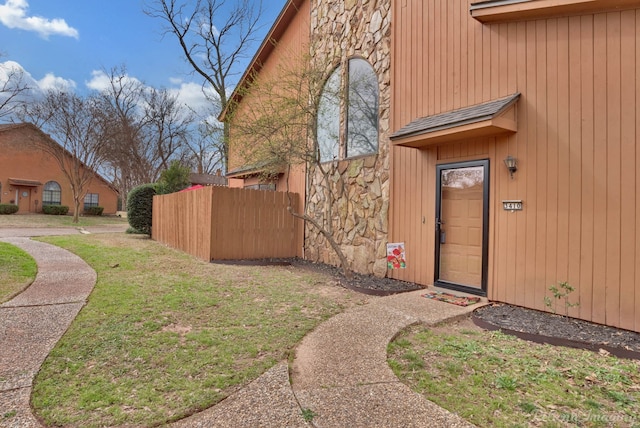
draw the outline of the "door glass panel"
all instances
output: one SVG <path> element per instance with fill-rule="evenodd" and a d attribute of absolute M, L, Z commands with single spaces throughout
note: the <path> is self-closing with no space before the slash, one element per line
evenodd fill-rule
<path fill-rule="evenodd" d="M 467 286 L 481 288 L 482 284 L 483 248 L 483 212 L 484 166 L 471 167 L 441 170 L 440 253 L 439 280 Z"/>

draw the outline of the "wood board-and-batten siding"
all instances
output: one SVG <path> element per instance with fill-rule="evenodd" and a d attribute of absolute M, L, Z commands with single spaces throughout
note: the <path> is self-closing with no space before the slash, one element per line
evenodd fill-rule
<path fill-rule="evenodd" d="M 266 191 L 210 186 L 204 188 L 158 196 L 154 196 L 153 203 L 152 238 L 171 247 L 181 250 L 205 261 L 218 260 L 245 260 L 271 258 L 302 257 L 302 224 L 288 212 L 289 198 L 285 192 Z M 299 198 L 298 194 L 290 194 L 293 211 L 298 210 Z"/>
<path fill-rule="evenodd" d="M 392 170 L 390 241 L 406 241 L 407 269 L 391 272 L 395 278 L 426 284 L 434 283 L 435 166 L 439 163 L 485 158 L 490 160 L 490 209 L 488 279 L 489 299 L 543 310 L 549 286 L 565 280 L 578 289 L 569 298 L 581 304 L 568 312 L 573 316 L 640 332 L 640 197 L 640 149 L 636 148 L 640 127 L 640 9 L 483 25 L 469 15 L 470 1 L 410 0 L 393 2 L 392 131 L 396 131 L 415 119 L 473 105 L 521 92 L 516 108 L 517 132 L 509 136 L 486 137 L 421 148 L 393 147 Z M 523 199 L 525 210 L 518 212 L 503 211 L 501 200 Z M 512 180 L 502 161 L 509 153 L 518 159 L 518 170 Z"/>

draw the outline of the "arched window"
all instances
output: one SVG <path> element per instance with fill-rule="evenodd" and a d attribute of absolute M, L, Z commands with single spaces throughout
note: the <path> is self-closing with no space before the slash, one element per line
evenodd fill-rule
<path fill-rule="evenodd" d="M 346 77 L 347 81 L 343 84 L 341 67 L 337 67 L 328 78 L 323 88 L 318 105 L 317 124 L 317 138 L 321 163 L 336 160 L 343 156 L 348 158 L 377 153 L 379 136 L 378 127 L 379 93 L 378 80 L 373 68 L 366 60 L 359 58 L 349 59 Z M 341 100 L 345 98 L 346 93 L 345 112 L 345 118 L 341 122 Z M 341 134 L 346 136 L 346 143 L 341 143 L 340 138 Z M 347 127 L 342 134 L 341 124 Z M 342 145 L 347 146 L 341 150 Z"/>
<path fill-rule="evenodd" d="M 349 60 L 347 116 L 347 138 L 346 157 L 352 157 L 374 153 L 378 152 L 378 108 L 379 98 L 378 79 L 371 65 L 364 59 L 357 58 Z"/>
<path fill-rule="evenodd" d="M 341 68 L 337 67 L 332 73 L 325 84 L 320 97 L 318 106 L 317 123 L 317 138 L 320 155 L 320 161 L 325 162 L 338 159 L 339 155 L 340 117 Z"/>
<path fill-rule="evenodd" d="M 61 205 L 61 187 L 57 182 L 53 181 L 48 181 L 50 182 L 45 183 L 43 190 L 42 197 L 42 205 Z"/>

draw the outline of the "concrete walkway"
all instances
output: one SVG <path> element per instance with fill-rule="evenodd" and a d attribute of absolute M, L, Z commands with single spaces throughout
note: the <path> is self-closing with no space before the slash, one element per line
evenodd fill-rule
<path fill-rule="evenodd" d="M 38 273 L 32 285 L 13 299 L 0 306 L 0 427 L 37 427 L 41 426 L 32 414 L 29 403 L 33 379 L 47 355 L 63 334 L 85 303 L 96 281 L 96 273 L 80 258 L 67 251 L 49 244 L 33 241 L 24 237 L 0 239 L 24 249 L 35 259 L 38 266 Z"/>
<path fill-rule="evenodd" d="M 212 408 L 173 424 L 175 428 L 208 427 L 350 427 L 463 427 L 472 425 L 413 392 L 395 377 L 386 362 L 386 347 L 396 334 L 411 324 L 424 323 L 431 325 L 464 316 L 474 308 L 465 308 L 424 298 L 423 290 L 386 297 L 371 298 L 367 304 L 353 308 L 328 320 L 302 340 L 291 367 L 285 362 L 278 364 L 255 381 Z M 0 306 L 0 427 L 20 428 L 41 426 L 32 414 L 29 404 L 32 381 L 44 359 L 82 307 L 96 282 L 95 272 L 78 257 L 57 247 L 20 237 L 2 238 L 0 229 L 0 239 L 18 246 L 31 254 L 38 264 L 38 274 L 34 283 L 22 294 Z"/>

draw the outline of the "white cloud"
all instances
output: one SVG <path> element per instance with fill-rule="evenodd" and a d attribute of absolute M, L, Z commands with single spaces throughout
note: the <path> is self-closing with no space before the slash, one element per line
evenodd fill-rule
<path fill-rule="evenodd" d="M 0 82 L 7 80 L 10 73 L 17 75 L 21 75 L 23 83 L 31 89 L 31 95 L 37 96 L 39 94 L 51 89 L 66 90 L 75 90 L 77 84 L 72 80 L 56 76 L 52 73 L 47 73 L 44 78 L 37 80 L 18 63 L 14 61 L 8 60 L 0 64 Z"/>
<path fill-rule="evenodd" d="M 65 91 L 70 91 L 75 90 L 76 86 L 75 81 L 56 76 L 52 73 L 47 73 L 44 78 L 37 81 L 39 88 L 43 91 L 51 90 L 55 89 Z"/>
<path fill-rule="evenodd" d="M 79 38 L 79 32 L 74 28 L 69 26 L 64 19 L 49 19 L 37 16 L 27 16 L 27 11 L 29 7 L 27 0 L 6 0 L 4 5 L 0 5 L 0 23 L 11 29 L 18 29 L 37 32 L 42 38 L 47 38 L 51 35 L 58 35 L 67 36 L 75 38 Z"/>
<path fill-rule="evenodd" d="M 215 101 L 218 97 L 213 90 L 209 88 L 205 88 L 204 92 L 201 84 L 193 82 L 186 82 L 177 78 L 169 79 L 174 86 L 168 90 L 172 93 L 170 94 L 177 96 L 178 101 L 200 114 L 205 114 L 214 110 L 217 110 Z"/>
<path fill-rule="evenodd" d="M 102 70 L 92 70 L 92 76 L 91 80 L 85 82 L 86 86 L 90 89 L 98 91 L 104 91 L 110 87 L 110 76 Z M 126 75 L 123 82 L 125 84 L 129 82 L 136 84 L 140 83 L 139 79 Z"/>

